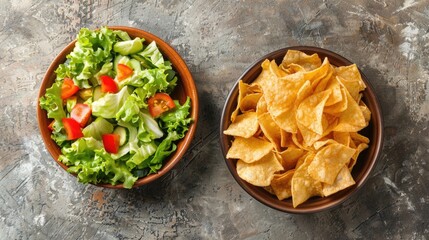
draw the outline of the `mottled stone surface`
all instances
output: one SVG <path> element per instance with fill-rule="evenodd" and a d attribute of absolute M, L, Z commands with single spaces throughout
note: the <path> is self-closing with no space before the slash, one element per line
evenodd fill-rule
<path fill-rule="evenodd" d="M 165 238 L 200 239 L 278 239 L 291 238 L 302 239 L 349 238 L 372 239 L 427 239 L 429 235 L 429 132 L 428 128 L 429 104 L 429 1 L 406 0 L 306 1 L 283 0 L 271 1 L 215 1 L 201 0 L 117 1 L 101 0 L 77 1 L 0 0 L 0 133 L 0 239 L 150 239 Z M 339 207 L 326 212 L 309 215 L 290 215 L 269 208 L 252 199 L 233 179 L 225 166 L 218 140 L 218 132 L 221 109 L 230 88 L 245 69 L 256 59 L 273 50 L 294 45 L 312 45 L 330 49 L 357 63 L 370 80 L 376 91 L 382 106 L 386 133 L 384 149 L 374 172 L 362 190 Z M 181 163 L 167 176 L 153 184 L 132 190 L 112 190 L 79 183 L 56 164 L 43 146 L 36 120 L 36 100 L 39 86 L 49 64 L 65 45 L 74 38 L 81 27 L 95 28 L 104 25 L 125 25 L 147 30 L 166 40 L 184 57 L 192 72 L 199 90 L 201 116 L 195 140 Z"/>

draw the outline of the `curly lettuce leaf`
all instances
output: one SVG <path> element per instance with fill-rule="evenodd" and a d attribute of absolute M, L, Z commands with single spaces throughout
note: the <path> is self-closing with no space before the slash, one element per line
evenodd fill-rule
<path fill-rule="evenodd" d="M 60 147 L 66 143 L 67 137 L 63 132 L 62 118 L 65 118 L 66 116 L 63 105 L 63 101 L 61 98 L 61 90 L 62 82 L 55 82 L 50 88 L 46 89 L 46 92 L 44 96 L 40 98 L 40 107 L 47 111 L 47 117 L 53 119 L 54 122 L 51 137 Z"/>
<path fill-rule="evenodd" d="M 40 107 L 45 110 L 47 111 L 47 117 L 56 120 L 56 122 L 61 122 L 61 119 L 65 117 L 66 115 L 63 106 L 63 101 L 61 98 L 61 90 L 62 82 L 55 82 L 51 87 L 46 89 L 46 92 L 44 96 L 40 98 Z"/>
<path fill-rule="evenodd" d="M 61 64 L 56 71 L 58 81 L 65 78 L 63 77 L 69 77 L 73 79 L 76 85 L 82 88 L 91 88 L 90 80 L 101 68 L 103 64 L 112 60 L 112 53 L 113 45 L 116 41 L 117 35 L 111 30 L 106 27 L 104 27 L 99 30 L 92 31 L 86 28 L 81 29 L 77 37 L 77 41 L 73 50 L 67 57 L 68 61 L 64 64 Z"/>
<path fill-rule="evenodd" d="M 182 105 L 176 100 L 174 101 L 176 105 L 176 108 L 160 116 L 160 125 L 163 130 L 170 133 L 171 132 L 176 132 L 180 138 L 178 139 L 183 138 L 186 132 L 189 128 L 189 124 L 192 122 L 192 118 L 189 117 L 190 102 L 190 98 L 188 96 L 186 102 Z"/>

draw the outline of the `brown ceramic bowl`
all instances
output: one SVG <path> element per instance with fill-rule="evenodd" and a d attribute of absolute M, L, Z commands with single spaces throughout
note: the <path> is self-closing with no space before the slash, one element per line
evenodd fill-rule
<path fill-rule="evenodd" d="M 232 137 L 223 134 L 223 131 L 228 128 L 230 121 L 230 117 L 236 106 L 238 94 L 238 80 L 242 79 L 246 83 L 252 83 L 261 72 L 261 63 L 266 59 L 273 60 L 274 58 L 279 65 L 288 49 L 300 50 L 308 54 L 317 53 L 321 59 L 328 57 L 330 63 L 336 66 L 350 65 L 352 62 L 333 52 L 316 47 L 298 46 L 281 49 L 266 55 L 254 63 L 242 74 L 233 87 L 228 96 L 223 111 L 220 126 L 220 139 L 221 147 L 227 166 L 235 179 L 242 188 L 253 197 L 262 203 L 272 208 L 289 213 L 312 213 L 322 211 L 337 206 L 359 190 L 364 184 L 368 178 L 376 162 L 382 147 L 383 134 L 381 110 L 376 96 L 371 85 L 365 75 L 361 72 L 363 80 L 366 83 L 367 87 L 363 93 L 363 99 L 372 113 L 372 116 L 368 127 L 362 130 L 362 134 L 368 137 L 371 141 L 368 149 L 364 150 L 360 155 L 356 165 L 353 169 L 352 174 L 356 184 L 350 187 L 328 197 L 313 197 L 294 209 L 290 198 L 282 201 L 278 200 L 276 196 L 270 194 L 262 188 L 254 186 L 241 179 L 238 175 L 236 169 L 236 160 L 225 158 L 226 154 L 231 145 Z"/>
<path fill-rule="evenodd" d="M 135 28 L 120 26 L 114 26 L 109 29 L 123 30 L 127 32 L 131 38 L 139 37 L 146 39 L 146 44 L 155 41 L 163 56 L 170 61 L 179 79 L 178 83 L 172 95 L 172 99 L 178 99 L 180 103 L 184 103 L 188 95 L 191 99 L 191 109 L 190 116 L 194 120 L 184 138 L 177 142 L 177 150 L 168 158 L 164 160 L 163 167 L 156 173 L 138 179 L 135 183 L 133 187 L 137 187 L 154 181 L 164 175 L 178 163 L 188 148 L 194 136 L 198 119 L 198 112 L 199 106 L 197 90 L 192 76 L 185 62 L 175 50 L 164 41 L 151 33 Z M 62 151 L 51 138 L 51 134 L 47 127 L 51 120 L 47 118 L 47 112 L 41 109 L 38 102 L 37 107 L 37 115 L 39 128 L 44 142 L 49 152 L 55 160 L 65 171 L 69 168 L 57 160 Z M 41 84 L 39 92 L 38 99 L 45 94 L 45 90 L 51 86 L 55 80 L 56 76 L 54 72 L 58 65 L 66 61 L 66 57 L 73 49 L 76 41 L 73 41 L 64 48 L 51 64 L 48 69 Z M 113 185 L 109 184 L 98 184 L 98 186 L 117 189 L 124 188 L 122 184 Z"/>

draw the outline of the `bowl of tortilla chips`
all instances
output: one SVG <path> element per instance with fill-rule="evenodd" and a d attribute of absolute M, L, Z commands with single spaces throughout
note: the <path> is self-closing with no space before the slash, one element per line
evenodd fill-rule
<path fill-rule="evenodd" d="M 339 205 L 360 189 L 366 181 L 375 165 L 382 148 L 383 132 L 381 111 L 376 95 L 368 80 L 355 64 L 335 53 L 325 49 L 314 47 L 298 46 L 281 49 L 263 56 L 248 68 L 240 77 L 228 95 L 222 114 L 220 126 L 220 142 L 227 166 L 235 179 L 244 190 L 260 202 L 272 208 L 289 213 L 312 213 L 322 211 Z"/>

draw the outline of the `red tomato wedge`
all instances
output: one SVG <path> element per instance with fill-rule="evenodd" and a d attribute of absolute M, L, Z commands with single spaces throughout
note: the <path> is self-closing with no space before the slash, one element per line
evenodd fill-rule
<path fill-rule="evenodd" d="M 104 147 L 107 152 L 116 154 L 119 150 L 120 140 L 120 136 L 117 134 L 103 134 L 102 137 Z"/>
<path fill-rule="evenodd" d="M 77 103 L 73 108 L 70 114 L 70 117 L 74 119 L 77 123 L 78 122 L 81 127 L 84 127 L 87 123 L 91 116 L 92 111 L 90 106 L 86 104 L 81 103 Z"/>
<path fill-rule="evenodd" d="M 148 103 L 149 113 L 155 118 L 159 117 L 161 114 L 175 107 L 175 103 L 169 95 L 165 93 L 156 93 L 155 95 L 148 99 Z"/>
<path fill-rule="evenodd" d="M 125 79 L 129 77 L 133 74 L 133 69 L 132 69 L 128 66 L 124 64 L 118 64 L 117 69 L 117 79 L 120 81 Z"/>
<path fill-rule="evenodd" d="M 112 77 L 106 75 L 102 75 L 101 77 L 100 75 L 101 85 L 101 91 L 107 93 L 117 93 L 118 91 L 119 90 L 117 85 L 113 78 L 110 78 Z"/>
<path fill-rule="evenodd" d="M 48 129 L 51 131 L 54 131 L 53 124 L 54 126 L 55 120 L 54 120 L 48 125 Z"/>
<path fill-rule="evenodd" d="M 70 78 L 65 78 L 62 84 L 61 89 L 61 97 L 62 99 L 66 99 L 72 96 L 77 92 L 79 91 L 79 87 L 75 85 L 72 79 Z"/>
<path fill-rule="evenodd" d="M 67 140 L 74 140 L 84 136 L 83 135 L 79 123 L 72 118 L 63 118 L 62 121 L 63 124 L 67 135 Z"/>

